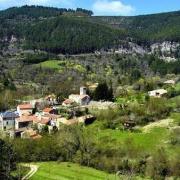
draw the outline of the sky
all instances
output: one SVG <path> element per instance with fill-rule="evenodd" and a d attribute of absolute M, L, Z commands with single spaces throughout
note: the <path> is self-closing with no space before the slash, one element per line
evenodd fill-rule
<path fill-rule="evenodd" d="M 40 5 L 53 7 L 64 8 L 72 8 L 74 9 L 78 7 L 88 9 L 93 11 L 95 16 L 96 15 L 104 15 L 108 16 L 112 15 L 116 16 L 121 15 L 131 16 L 135 15 L 150 14 L 164 12 L 180 10 L 180 0 L 0 0 L 0 10 L 6 9 L 10 7 L 26 5 Z"/>

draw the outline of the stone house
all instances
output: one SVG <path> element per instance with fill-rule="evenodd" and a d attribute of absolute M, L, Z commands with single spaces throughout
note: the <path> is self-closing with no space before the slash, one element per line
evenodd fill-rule
<path fill-rule="evenodd" d="M 80 87 L 80 94 L 72 94 L 69 96 L 69 100 L 73 101 L 78 104 L 82 106 L 84 105 L 88 105 L 90 101 L 90 98 L 88 94 L 87 96 L 86 90 L 87 92 L 87 88 L 85 87 Z"/>
<path fill-rule="evenodd" d="M 17 111 L 19 115 L 19 116 L 32 114 L 33 110 L 33 106 L 30 104 L 22 104 L 17 106 Z"/>
<path fill-rule="evenodd" d="M 0 116 L 0 130 L 4 131 L 9 130 L 11 130 L 15 128 L 15 118 L 19 117 L 18 116 L 17 112 L 13 112 L 7 111 L 8 112 L 1 113 Z"/>
<path fill-rule="evenodd" d="M 37 120 L 37 117 L 33 115 L 23 115 L 15 119 L 15 129 L 17 130 L 23 128 L 28 128 L 32 127 L 33 123 L 33 122 Z"/>

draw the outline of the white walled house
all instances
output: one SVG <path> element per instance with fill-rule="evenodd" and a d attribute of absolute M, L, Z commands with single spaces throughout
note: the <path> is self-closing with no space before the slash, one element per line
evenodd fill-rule
<path fill-rule="evenodd" d="M 73 94 L 69 96 L 69 99 L 74 101 L 75 102 L 80 105 L 88 105 L 90 101 L 90 97 L 87 95 L 77 95 Z"/>
<path fill-rule="evenodd" d="M 80 87 L 80 94 L 72 94 L 69 96 L 69 100 L 73 101 L 78 104 L 81 105 L 88 105 L 90 101 L 90 99 L 89 95 L 86 94 L 87 88 L 85 87 Z"/>
<path fill-rule="evenodd" d="M 0 116 L 0 130 L 2 131 L 13 130 L 15 127 L 15 120 L 18 116 L 19 115 L 15 112 L 4 112 L 6 113 L 1 113 Z"/>
<path fill-rule="evenodd" d="M 30 104 L 22 104 L 17 106 L 17 111 L 20 117 L 21 116 L 24 114 L 25 115 L 32 114 L 33 110 L 33 106 Z"/>
<path fill-rule="evenodd" d="M 150 91 L 148 92 L 149 96 L 154 97 L 155 97 L 159 98 L 164 96 L 168 93 L 167 90 L 163 89 L 158 89 L 156 90 Z"/>

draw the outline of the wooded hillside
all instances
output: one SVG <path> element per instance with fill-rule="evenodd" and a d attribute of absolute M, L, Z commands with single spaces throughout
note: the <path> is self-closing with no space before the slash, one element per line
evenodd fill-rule
<path fill-rule="evenodd" d="M 148 45 L 155 42 L 161 42 L 166 40 L 171 41 L 179 41 L 180 33 L 180 11 L 175 12 L 151 15 L 128 17 L 94 17 L 90 15 L 94 14 L 90 11 L 79 8 L 75 10 L 69 9 L 63 9 L 44 7 L 28 6 L 24 6 L 19 8 L 11 8 L 0 12 L 0 38 L 2 42 L 0 48 L 3 48 L 13 35 L 18 39 L 18 44 L 25 49 L 38 49 L 48 51 L 48 52 L 68 54 L 94 52 L 95 50 L 111 48 L 115 46 L 118 46 L 130 41 L 143 45 Z"/>

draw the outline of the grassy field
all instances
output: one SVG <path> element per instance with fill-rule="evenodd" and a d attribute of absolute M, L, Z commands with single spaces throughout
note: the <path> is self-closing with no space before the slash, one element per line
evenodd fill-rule
<path fill-rule="evenodd" d="M 145 150 L 151 149 L 152 150 L 159 146 L 166 140 L 168 132 L 167 131 L 165 128 L 155 128 L 150 132 L 146 133 L 136 132 L 130 132 L 124 131 L 126 132 L 115 130 L 105 130 L 101 132 L 100 137 L 103 138 L 111 137 L 113 143 L 113 141 L 115 141 L 119 143 L 123 143 L 127 141 L 128 140 L 132 141 L 136 146 L 140 147 Z"/>
<path fill-rule="evenodd" d="M 99 127 L 99 122 L 95 122 L 95 123 L 88 127 L 89 131 L 94 131 L 98 140 L 104 142 L 104 146 L 110 146 L 113 144 L 120 145 L 120 146 L 129 141 L 133 143 L 134 145 L 140 149 L 147 151 L 151 151 L 155 150 L 160 146 L 166 144 L 163 142 L 167 141 L 167 140 L 169 136 L 169 130 L 165 128 L 158 127 L 154 128 L 150 131 L 146 133 L 140 131 L 138 132 L 125 131 L 121 130 L 101 129 Z"/>
<path fill-rule="evenodd" d="M 38 64 L 38 66 L 41 66 L 42 68 L 46 68 L 58 70 L 61 72 L 62 72 L 66 69 L 72 69 L 77 71 L 81 73 L 86 72 L 86 70 L 82 65 L 73 63 L 71 62 L 66 61 L 54 60 L 49 60 Z"/>
<path fill-rule="evenodd" d="M 61 61 L 55 60 L 48 60 L 50 61 L 46 61 L 39 64 L 39 66 L 40 64 L 42 68 L 46 68 L 55 69 L 60 69 L 64 66 L 61 66 Z"/>
<path fill-rule="evenodd" d="M 81 166 L 77 164 L 69 163 L 63 162 L 65 163 L 49 162 L 45 162 L 43 163 L 37 163 L 35 164 L 39 166 L 39 168 L 37 172 L 30 180 L 39 180 L 43 179 L 50 180 L 72 180 L 70 179 L 77 180 L 115 180 L 115 175 L 108 174 L 102 171 L 94 170 L 96 169 Z"/>

